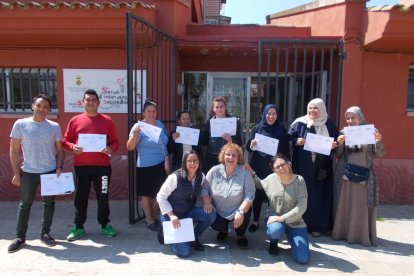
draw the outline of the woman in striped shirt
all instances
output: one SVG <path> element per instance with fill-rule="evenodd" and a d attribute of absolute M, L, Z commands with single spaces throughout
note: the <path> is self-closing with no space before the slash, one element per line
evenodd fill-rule
<path fill-rule="evenodd" d="M 217 217 L 212 226 L 213 229 L 219 232 L 217 236 L 217 241 L 221 243 L 227 239 L 228 233 L 228 224 L 232 221 L 237 237 L 237 244 L 242 249 L 247 249 L 248 245 L 248 240 L 244 235 L 250 222 L 251 209 L 250 207 L 255 195 L 255 189 L 253 179 L 249 172 L 243 166 L 243 152 L 241 147 L 236 144 L 232 143 L 223 146 L 219 155 L 219 160 L 220 164 L 215 166 L 210 169 L 206 176 L 206 180 L 202 187 L 201 195 L 203 199 L 205 212 L 210 212 L 215 209 L 217 213 Z"/>

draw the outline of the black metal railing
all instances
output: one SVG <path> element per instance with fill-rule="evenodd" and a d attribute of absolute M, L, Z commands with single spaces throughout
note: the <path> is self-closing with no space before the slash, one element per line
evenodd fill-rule
<path fill-rule="evenodd" d="M 56 69 L 52 68 L 0 68 L 0 112 L 31 112 L 31 105 L 33 97 L 41 93 L 50 96 L 52 103 L 52 110 L 56 112 L 57 106 L 57 90 Z"/>
<path fill-rule="evenodd" d="M 175 125 L 176 103 L 176 86 L 177 82 L 176 69 L 176 41 L 172 36 L 164 32 L 143 19 L 129 12 L 126 15 L 127 40 L 128 94 L 128 131 L 131 129 L 134 123 L 142 118 L 142 112 L 145 99 L 150 98 L 158 104 L 158 109 L 157 116 L 165 125 L 167 130 L 171 130 Z M 136 159 L 136 151 L 130 151 L 128 155 L 128 166 L 129 176 L 128 180 L 129 204 L 129 223 L 132 224 L 143 218 L 139 200 L 136 194 L 136 177 L 135 173 Z"/>
<path fill-rule="evenodd" d="M 306 107 L 308 102 L 312 99 L 318 97 L 324 99 L 330 116 L 338 123 L 339 119 L 339 114 L 341 94 L 342 67 L 343 51 L 343 43 L 339 40 L 287 40 L 259 40 L 258 45 L 258 89 L 264 93 L 258 93 L 257 102 L 261 102 L 268 103 L 272 102 L 278 104 L 280 108 L 281 121 L 288 126 L 294 119 L 306 113 Z"/>

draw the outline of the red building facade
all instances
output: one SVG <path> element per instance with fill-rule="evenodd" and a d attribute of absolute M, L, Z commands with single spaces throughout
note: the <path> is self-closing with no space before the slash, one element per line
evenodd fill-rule
<path fill-rule="evenodd" d="M 294 98 L 290 98 L 291 93 L 306 93 L 303 97 L 322 96 L 328 101 L 330 117 L 337 118 L 340 128 L 344 126 L 344 112 L 350 105 L 360 105 L 368 118 L 382 132 L 386 146 L 386 155 L 375 163 L 383 203 L 414 204 L 414 193 L 410 179 L 414 179 L 414 148 L 408 143 L 414 131 L 414 111 L 409 108 L 410 99 L 407 95 L 414 58 L 414 16 L 409 2 L 401 6 L 365 9 L 365 1 L 315 1 L 310 4 L 266 17 L 269 23 L 264 26 L 226 25 L 203 25 L 203 2 L 198 0 L 135 1 L 54 2 L 2 1 L 0 9 L 0 70 L 4 76 L 13 72 L 25 72 L 30 68 L 52 69 L 55 75 L 56 107 L 50 118 L 59 122 L 63 131 L 74 112 L 65 112 L 64 73 L 65 68 L 88 69 L 126 69 L 127 63 L 125 13 L 130 12 L 175 38 L 176 80 L 171 90 L 177 85 L 184 90 L 174 94 L 176 111 L 184 108 L 193 110 L 193 120 L 197 126 L 205 121 L 209 103 L 213 96 L 228 93 L 238 117 L 242 117 L 247 135 L 250 126 L 257 122 L 260 106 L 268 101 L 277 101 L 284 109 L 284 122 L 289 125 L 293 117 L 305 112 L 301 106 L 296 106 Z M 0 178 L 0 200 L 14 200 L 18 198 L 18 188 L 11 186 L 12 172 L 8 156 L 10 131 L 15 119 L 30 116 L 30 111 L 15 104 L 13 110 L 5 101 L 8 79 L 4 77 L 0 115 L 1 125 L 0 164 L 2 171 Z M 127 199 L 128 165 L 125 145 L 128 133 L 127 113 L 108 113 L 115 120 L 122 148 L 112 158 L 113 173 L 111 191 L 112 199 Z M 72 170 L 72 155 L 66 153 L 65 171 Z M 173 121 L 172 114 L 166 113 L 162 119 Z M 158 103 L 162 105 L 173 105 L 172 101 Z M 270 41 L 269 46 L 259 46 L 266 41 Z M 312 51 L 316 61 L 312 64 Z M 277 60 L 279 50 L 281 59 Z M 271 63 L 266 57 L 272 57 Z"/>

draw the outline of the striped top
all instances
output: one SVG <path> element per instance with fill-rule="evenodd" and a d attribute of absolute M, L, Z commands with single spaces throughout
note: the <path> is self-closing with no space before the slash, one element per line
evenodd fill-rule
<path fill-rule="evenodd" d="M 224 166 L 223 164 L 219 164 L 210 169 L 206 176 L 206 179 L 202 185 L 201 196 L 205 196 L 210 195 L 213 200 L 213 204 L 218 214 L 224 218 L 229 220 L 233 220 L 236 212 L 244 200 L 252 204 L 255 194 L 255 188 L 253 179 L 249 172 L 239 165 L 236 168 L 232 176 L 227 177 Z"/>

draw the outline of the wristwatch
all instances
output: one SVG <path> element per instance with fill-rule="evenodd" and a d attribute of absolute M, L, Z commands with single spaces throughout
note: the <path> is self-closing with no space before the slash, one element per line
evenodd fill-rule
<path fill-rule="evenodd" d="M 238 209 L 236 212 L 244 216 L 245 214 L 245 213 L 242 209 Z"/>

